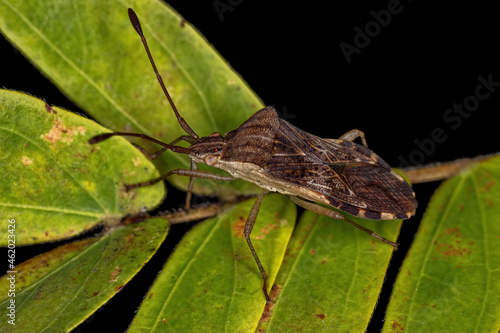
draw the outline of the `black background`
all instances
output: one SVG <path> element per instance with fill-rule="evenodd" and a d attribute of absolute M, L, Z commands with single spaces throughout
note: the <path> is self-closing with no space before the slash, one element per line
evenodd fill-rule
<path fill-rule="evenodd" d="M 417 1 L 401 1 L 387 25 L 371 32 L 370 40 L 347 60 L 339 45 L 343 42 L 355 46 L 355 26 L 364 31 L 367 26 L 375 28 L 373 12 L 378 13 L 399 2 L 391 1 L 369 1 L 306 2 L 226 1 L 176 1 L 169 2 L 188 22 L 196 27 L 240 75 L 266 104 L 275 106 L 286 120 L 309 132 L 325 138 L 338 137 L 354 127 L 364 131 L 370 148 L 395 167 L 401 166 L 401 161 L 430 163 L 497 152 L 497 118 L 500 86 L 458 125 L 442 118 L 449 109 L 474 95 L 480 76 L 500 82 L 499 60 L 500 52 L 499 41 L 500 24 L 494 6 L 474 3 L 437 3 Z M 124 318 L 131 318 L 171 250 L 170 246 L 163 246 L 159 252 L 138 276 L 104 307 L 77 329 L 84 332 L 101 328 L 104 323 L 112 323 L 117 331 L 124 331 L 129 324 Z M 0 36 L 2 65 L 0 87 L 24 91 L 44 99 L 50 104 L 82 112 L 66 98 L 16 50 Z M 404 224 L 400 240 L 401 250 L 395 253 L 384 289 L 386 295 L 394 281 L 398 267 L 406 252 L 428 201 L 438 183 L 414 186 L 420 206 L 416 216 Z M 386 302 L 380 300 L 368 331 L 377 331 L 381 328 Z M 51 244 L 21 250 L 21 258 L 27 259 L 36 251 L 44 251 L 57 245 Z M 432 132 L 440 128 L 446 137 L 443 142 L 431 144 Z M 175 226 L 170 234 L 170 243 L 191 226 Z M 232 10 L 216 13 L 215 3 L 228 5 Z M 428 143 L 426 153 L 415 141 Z"/>

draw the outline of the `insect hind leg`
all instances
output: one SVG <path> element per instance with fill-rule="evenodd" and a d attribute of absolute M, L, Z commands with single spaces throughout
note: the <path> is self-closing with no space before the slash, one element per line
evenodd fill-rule
<path fill-rule="evenodd" d="M 255 260 L 261 273 L 263 281 L 263 292 L 267 303 L 272 302 L 267 291 L 267 281 L 268 277 L 258 256 L 255 250 L 251 241 L 250 236 L 252 230 L 255 224 L 258 213 L 260 209 L 261 204 L 264 197 L 268 192 L 267 190 L 263 190 L 258 196 L 251 209 L 246 221 L 244 229 L 244 235 L 248 245 Z"/>
<path fill-rule="evenodd" d="M 342 220 L 347 222 L 364 232 L 375 238 L 392 246 L 397 250 L 398 244 L 388 240 L 383 237 L 364 227 L 345 217 L 341 214 L 337 212 L 318 205 L 317 204 L 306 201 L 295 196 L 289 196 L 292 201 L 299 206 L 316 213 L 338 220 Z"/>

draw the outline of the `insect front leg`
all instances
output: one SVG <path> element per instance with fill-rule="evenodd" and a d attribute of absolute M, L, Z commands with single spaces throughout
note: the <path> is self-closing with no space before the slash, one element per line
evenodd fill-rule
<path fill-rule="evenodd" d="M 134 184 L 129 185 L 125 185 L 127 191 L 135 188 L 153 185 L 163 180 L 169 176 L 174 174 L 178 175 L 191 177 L 196 178 L 200 178 L 209 180 L 224 181 L 231 181 L 237 179 L 231 176 L 223 176 L 209 172 L 200 170 L 182 169 L 175 169 L 157 178 L 151 179 L 150 181 Z"/>
<path fill-rule="evenodd" d="M 364 147 L 368 148 L 367 141 L 366 141 L 364 132 L 361 131 L 357 129 L 354 129 L 346 133 L 339 138 L 340 140 L 349 141 L 353 141 L 357 138 L 359 137 L 361 140 Z"/>
<path fill-rule="evenodd" d="M 266 302 L 272 302 L 267 291 L 267 279 L 268 277 L 250 239 L 250 235 L 255 224 L 256 220 L 262 201 L 264 197 L 268 192 L 267 190 L 263 190 L 259 195 L 253 205 L 251 209 L 245 224 L 244 231 L 245 238 L 255 260 L 260 270 L 263 281 L 263 289 L 264 295 L 266 299 Z"/>
<path fill-rule="evenodd" d="M 189 183 L 186 194 L 185 205 L 185 210 L 187 211 L 192 207 L 190 206 L 192 195 L 192 191 L 196 178 L 191 176 L 189 182 Z M 192 170 L 198 170 L 197 165 L 192 159 L 190 159 L 191 169 Z"/>
<path fill-rule="evenodd" d="M 301 199 L 295 196 L 289 196 L 292 201 L 296 204 L 306 209 L 319 214 L 338 220 L 342 220 L 347 222 L 364 232 L 378 239 L 383 242 L 387 243 L 392 246 L 397 250 L 398 244 L 390 241 L 368 229 L 364 227 L 345 217 L 341 214 L 337 212 L 318 205 Z"/>

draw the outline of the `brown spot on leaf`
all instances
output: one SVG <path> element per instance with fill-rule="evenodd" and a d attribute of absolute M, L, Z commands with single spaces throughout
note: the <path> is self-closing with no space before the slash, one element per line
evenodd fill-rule
<path fill-rule="evenodd" d="M 31 165 L 33 162 L 34 161 L 26 156 L 22 156 L 22 161 L 23 165 Z"/>
<path fill-rule="evenodd" d="M 244 229 L 246 221 L 241 215 L 234 223 L 233 225 L 234 237 L 244 238 Z"/>
<path fill-rule="evenodd" d="M 96 296 L 100 294 L 100 292 L 99 291 L 95 291 L 94 293 L 93 291 L 93 296 Z"/>
<path fill-rule="evenodd" d="M 37 300 L 38 300 L 43 288 L 43 287 L 36 293 L 38 294 L 36 294 L 34 299 Z"/>
<path fill-rule="evenodd" d="M 485 184 L 484 191 L 488 192 L 494 184 L 495 183 L 494 180 L 490 180 Z"/>
<path fill-rule="evenodd" d="M 132 242 L 134 238 L 134 234 L 133 233 L 129 234 L 127 237 L 126 235 L 126 239 L 128 242 Z"/>
<path fill-rule="evenodd" d="M 391 324 L 392 328 L 395 332 L 402 332 L 404 331 L 404 327 L 398 322 L 393 320 Z"/>
<path fill-rule="evenodd" d="M 276 222 L 280 221 L 279 220 L 280 212 L 275 212 L 274 215 L 273 221 Z"/>
<path fill-rule="evenodd" d="M 451 235 L 455 233 L 456 234 L 458 235 L 456 236 L 461 236 L 461 232 L 459 231 L 458 227 L 454 227 L 452 228 L 447 228 L 445 231 L 446 234 Z"/>
<path fill-rule="evenodd" d="M 325 314 L 321 313 L 322 314 L 315 314 L 314 316 L 323 320 L 325 319 Z"/>
<path fill-rule="evenodd" d="M 261 229 L 259 234 L 258 234 L 253 238 L 258 239 L 264 239 L 267 234 L 268 234 L 271 228 L 273 230 L 277 228 L 277 225 L 273 224 L 268 224 Z"/>
<path fill-rule="evenodd" d="M 122 271 L 121 268 L 120 269 L 118 265 L 115 270 L 112 272 L 111 273 L 111 279 L 110 277 L 109 282 L 116 282 L 118 279 L 118 277 Z"/>
<path fill-rule="evenodd" d="M 50 129 L 48 133 L 42 134 L 39 136 L 43 139 L 52 144 L 60 141 L 68 144 L 73 141 L 73 136 L 80 134 L 80 135 L 84 135 L 87 129 L 83 126 L 79 126 L 75 128 L 74 126 L 67 127 L 60 119 L 54 118 L 53 120 L 54 124 L 52 128 Z"/>
<path fill-rule="evenodd" d="M 77 153 L 73 156 L 76 158 L 83 158 L 85 161 L 87 158 L 87 156 L 85 154 Z"/>
<path fill-rule="evenodd" d="M 466 245 L 461 245 L 462 241 L 465 237 L 460 231 L 457 227 L 445 229 L 445 233 L 440 235 L 442 242 L 438 243 L 436 240 L 434 243 L 437 251 L 442 253 L 446 257 L 450 256 L 455 257 L 459 256 L 464 257 L 470 254 L 472 251 L 471 245 L 473 245 L 473 242 L 466 242 L 465 241 Z"/>
<path fill-rule="evenodd" d="M 137 166 L 141 164 L 142 162 L 140 157 L 138 155 L 136 158 L 132 160 L 132 161 L 135 167 L 136 166 Z"/>
<path fill-rule="evenodd" d="M 62 135 L 63 131 L 65 131 L 66 127 L 62 122 L 57 119 L 54 119 L 54 125 L 47 134 L 42 134 L 40 137 L 53 144 L 60 140 Z"/>
<path fill-rule="evenodd" d="M 261 229 L 259 233 L 255 236 L 253 237 L 256 239 L 264 239 L 267 234 L 268 234 L 269 230 L 269 228 L 267 226 L 263 226 L 265 227 Z"/>

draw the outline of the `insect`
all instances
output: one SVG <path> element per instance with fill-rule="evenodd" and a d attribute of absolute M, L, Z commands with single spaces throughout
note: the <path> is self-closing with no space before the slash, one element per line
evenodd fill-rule
<path fill-rule="evenodd" d="M 254 183 L 263 188 L 249 212 L 244 229 L 245 238 L 262 276 L 264 296 L 267 302 L 271 301 L 267 289 L 267 274 L 252 244 L 250 237 L 263 198 L 269 192 L 279 192 L 289 196 L 294 203 L 304 208 L 329 217 L 346 221 L 361 230 L 397 248 L 397 244 L 359 225 L 335 211 L 319 205 L 317 203 L 333 207 L 354 216 L 370 219 L 383 220 L 408 219 L 414 214 L 417 204 L 414 193 L 408 183 L 385 162 L 368 148 L 364 133 L 358 130 L 353 130 L 336 139 L 323 139 L 308 133 L 279 118 L 273 107 L 267 107 L 258 111 L 240 126 L 236 129 L 225 134 L 213 133 L 206 137 L 199 137 L 180 115 L 166 88 L 154 62 L 138 18 L 133 9 L 128 9 L 129 17 L 134 28 L 141 38 L 143 44 L 159 83 L 164 92 L 179 123 L 188 135 L 181 136 L 169 145 L 143 134 L 123 132 L 104 133 L 90 139 L 89 144 L 95 144 L 114 136 L 127 136 L 138 137 L 156 143 L 164 148 L 149 157 L 155 158 L 166 150 L 188 155 L 191 162 L 191 169 L 175 169 L 162 176 L 143 183 L 126 185 L 126 190 L 154 184 L 173 174 L 190 177 L 186 199 L 186 208 L 188 208 L 194 180 L 198 178 L 221 181 L 241 179 Z M 231 176 L 224 176 L 197 169 L 197 163 L 201 163 L 227 171 Z M 190 144 L 188 148 L 174 145 L 183 140 Z M 352 142 L 358 138 L 362 141 L 362 145 Z"/>

